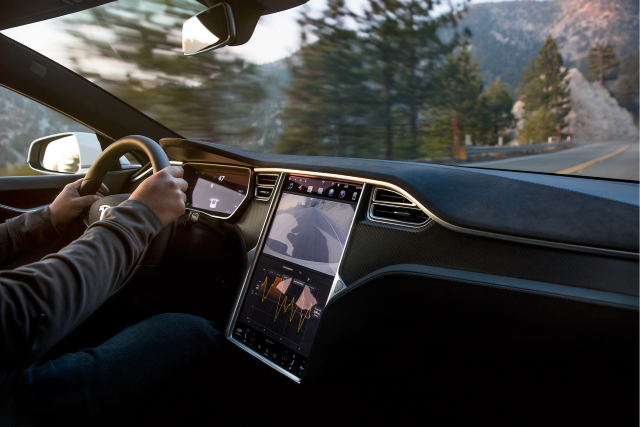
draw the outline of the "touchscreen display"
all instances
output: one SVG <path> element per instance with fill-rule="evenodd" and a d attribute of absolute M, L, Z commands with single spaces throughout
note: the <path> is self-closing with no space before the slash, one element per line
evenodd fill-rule
<path fill-rule="evenodd" d="M 333 181 L 326 181 L 300 176 L 288 176 L 271 222 L 265 242 L 253 273 L 243 305 L 232 332 L 234 338 L 300 378 L 308 356 L 343 252 L 363 184 Z"/>
<path fill-rule="evenodd" d="M 280 201 L 263 252 L 286 261 L 332 276 L 336 274 L 338 265 L 343 251 L 347 236 L 355 211 L 355 204 L 334 201 L 312 197 L 305 195 L 284 193 Z"/>
<path fill-rule="evenodd" d="M 237 175 L 225 173 L 196 172 L 196 179 L 191 192 L 191 206 L 195 208 L 223 214 L 232 214 L 242 202 L 246 196 L 247 192 L 249 177 L 242 175 Z"/>

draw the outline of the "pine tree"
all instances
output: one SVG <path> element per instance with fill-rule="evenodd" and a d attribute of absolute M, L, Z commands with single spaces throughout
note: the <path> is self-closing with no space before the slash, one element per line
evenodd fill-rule
<path fill-rule="evenodd" d="M 304 13 L 300 22 L 303 28 L 302 35 L 306 38 L 306 29 L 319 39 L 314 44 L 305 44 L 290 62 L 292 85 L 285 91 L 291 103 L 280 116 L 286 122 L 286 128 L 274 150 L 280 153 L 361 157 L 377 157 L 375 145 L 375 135 L 371 126 L 375 109 L 375 101 L 372 89 L 367 83 L 367 76 L 364 66 L 360 41 L 355 31 L 346 28 L 347 9 L 343 0 L 330 0 L 322 18 L 314 19 Z"/>
<path fill-rule="evenodd" d="M 530 141 L 534 143 L 542 143 L 547 141 L 548 137 L 556 134 L 556 126 L 559 121 L 558 117 L 552 112 L 541 107 L 534 114 L 530 115 L 524 124 L 519 137 L 521 144 L 528 144 Z"/>
<path fill-rule="evenodd" d="M 590 48 L 587 58 L 586 76 L 587 80 L 592 81 L 598 80 L 601 86 L 603 85 L 607 72 L 608 71 L 618 66 L 620 62 L 617 57 L 610 41 L 606 45 L 598 43 Z"/>
<path fill-rule="evenodd" d="M 401 146 L 406 153 L 415 153 L 419 139 L 418 115 L 420 111 L 426 104 L 435 85 L 432 77 L 447 53 L 451 52 L 459 43 L 459 34 L 455 32 L 451 40 L 445 43 L 440 37 L 438 30 L 449 26 L 454 27 L 461 16 L 462 10 L 452 10 L 437 17 L 433 16 L 434 1 L 430 0 L 369 0 L 367 9 L 359 21 L 363 26 L 363 31 L 367 36 L 364 44 L 372 83 L 379 89 L 380 117 L 379 121 L 383 136 L 383 158 L 390 159 L 397 157 L 393 146 Z"/>
<path fill-rule="evenodd" d="M 520 97 L 525 103 L 524 107 L 527 114 L 532 114 L 542 108 L 553 113 L 561 125 L 570 110 L 569 98 L 570 94 L 569 83 L 567 76 L 568 72 L 563 65 L 563 59 L 559 52 L 558 45 L 550 34 L 543 44 L 537 57 L 531 61 L 530 65 L 523 70 L 523 78 L 519 90 Z"/>
<path fill-rule="evenodd" d="M 468 45 L 463 44 L 458 55 L 448 54 L 446 62 L 438 74 L 438 95 L 434 100 L 439 106 L 429 111 L 432 122 L 429 126 L 420 150 L 423 155 L 434 158 L 453 154 L 453 133 L 452 114 L 455 113 L 460 135 L 471 135 L 472 141 L 483 142 L 492 127 L 491 112 L 487 104 L 489 98 L 483 96 L 483 86 L 482 77 L 475 59 L 471 57 Z"/>
<path fill-rule="evenodd" d="M 504 130 L 513 124 L 514 117 L 511 113 L 511 109 L 514 103 L 514 100 L 508 88 L 502 85 L 498 77 L 482 96 L 485 100 L 485 104 L 491 117 L 491 129 L 488 136 L 489 142 L 497 142 L 498 138 Z"/>
<path fill-rule="evenodd" d="M 628 54 L 624 59 L 620 68 L 620 76 L 616 86 L 616 90 L 615 94 L 619 105 L 630 111 L 633 115 L 637 124 L 640 112 L 639 97 L 640 94 L 639 87 L 640 76 L 639 71 L 639 59 L 638 50 Z"/>
<path fill-rule="evenodd" d="M 397 80 L 398 84 L 398 99 L 404 113 L 401 119 L 408 127 L 408 132 L 403 132 L 404 126 L 399 127 L 398 143 L 396 149 L 396 157 L 404 157 L 413 158 L 417 157 L 420 128 L 418 122 L 419 112 L 438 91 L 437 72 L 447 54 L 451 53 L 460 43 L 460 34 L 454 33 L 451 40 L 444 42 L 438 34 L 439 28 L 456 26 L 459 15 L 454 11 L 436 17 L 432 17 L 434 2 L 410 0 L 406 2 L 401 2 L 394 12 L 394 16 L 398 20 L 401 30 L 398 53 L 400 64 Z M 470 37 L 470 32 L 466 31 L 465 36 Z"/>

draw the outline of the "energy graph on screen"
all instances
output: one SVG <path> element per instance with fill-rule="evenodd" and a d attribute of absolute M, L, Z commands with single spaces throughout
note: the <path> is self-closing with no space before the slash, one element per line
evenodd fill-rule
<path fill-rule="evenodd" d="M 278 273 L 269 269 L 254 286 L 253 290 L 257 295 L 251 315 L 251 320 L 287 339 L 299 345 L 302 341 L 308 323 L 312 316 L 314 306 L 318 305 L 318 290 L 314 287 L 284 274 Z"/>

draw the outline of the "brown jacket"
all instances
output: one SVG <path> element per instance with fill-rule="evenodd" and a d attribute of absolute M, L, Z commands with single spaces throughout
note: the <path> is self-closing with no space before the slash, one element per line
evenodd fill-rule
<path fill-rule="evenodd" d="M 144 202 L 129 200 L 111 209 L 104 219 L 91 225 L 81 237 L 56 253 L 46 256 L 40 261 L 7 271 L 0 271 L 0 371 L 25 366 L 35 361 L 80 324 L 99 307 L 124 279 L 139 257 L 145 247 L 161 229 L 161 220 Z M 4 265 L 36 248 L 60 236 L 52 224 L 48 207 L 8 220 L 0 226 L 0 265 Z"/>

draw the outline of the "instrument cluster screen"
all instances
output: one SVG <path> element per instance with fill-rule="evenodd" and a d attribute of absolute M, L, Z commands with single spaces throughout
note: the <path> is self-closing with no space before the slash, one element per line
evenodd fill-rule
<path fill-rule="evenodd" d="M 227 215 L 232 215 L 246 197 L 249 183 L 249 176 L 223 172 L 209 171 L 200 171 L 196 170 L 191 172 L 188 180 L 189 186 L 187 193 L 188 200 L 187 207 L 203 210 L 218 214 Z"/>
<path fill-rule="evenodd" d="M 233 329 L 232 335 L 235 339 L 297 377 L 301 377 L 325 306 L 344 250 L 363 184 L 325 180 L 293 175 L 286 177 L 282 193 L 246 293 L 243 305 Z"/>

